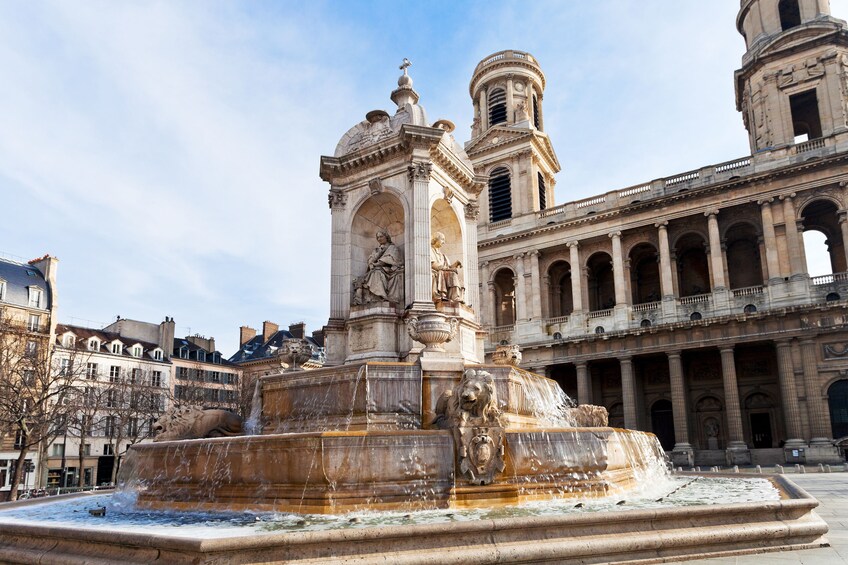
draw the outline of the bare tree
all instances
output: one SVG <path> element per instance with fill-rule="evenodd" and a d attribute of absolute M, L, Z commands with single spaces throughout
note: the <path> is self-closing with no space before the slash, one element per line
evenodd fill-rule
<path fill-rule="evenodd" d="M 10 500 L 16 500 L 24 471 L 25 459 L 32 449 L 42 448 L 60 433 L 67 417 L 66 399 L 71 391 L 75 377 L 76 357 L 76 350 L 71 350 L 66 360 L 60 363 L 52 362 L 52 347 L 48 333 L 40 332 L 9 316 L 3 316 L 0 320 L 0 428 L 15 436 L 15 445 L 18 455 L 11 481 Z"/>
<path fill-rule="evenodd" d="M 106 389 L 94 382 L 90 375 L 86 373 L 85 378 L 77 379 L 69 396 L 68 411 L 68 431 L 79 438 L 77 487 L 83 487 L 85 480 L 84 466 L 85 458 L 89 454 L 85 452 L 86 439 L 94 436 L 101 431 L 102 422 L 99 417 L 104 407 L 106 399 Z M 63 463 L 63 474 L 65 471 Z"/>

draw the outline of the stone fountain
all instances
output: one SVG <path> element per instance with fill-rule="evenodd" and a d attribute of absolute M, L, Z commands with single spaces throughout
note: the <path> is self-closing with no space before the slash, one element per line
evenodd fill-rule
<path fill-rule="evenodd" d="M 165 433 L 156 442 L 132 446 L 120 472 L 124 488 L 138 491 L 137 506 L 165 510 L 280 511 L 308 514 L 336 514 L 350 511 L 498 507 L 543 499 L 577 497 L 583 500 L 614 494 L 624 497 L 638 484 L 666 475 L 664 454 L 653 434 L 607 427 L 606 411 L 601 407 L 573 405 L 554 381 L 521 369 L 519 348 L 505 345 L 485 360 L 484 333 L 478 319 L 477 198 L 485 184 L 451 134 L 453 125 L 445 119 L 429 124 L 405 65 L 391 98 L 398 105 L 394 115 L 375 109 L 343 136 L 333 156 L 321 158 L 321 177 L 330 183 L 329 201 L 332 217 L 331 308 L 325 334 L 328 366 L 313 371 L 299 368 L 308 350 L 301 343 L 285 343 L 280 373 L 260 378 L 248 435 L 238 435 L 242 426 L 227 414 L 181 410 L 158 424 Z M 780 486 L 782 501 L 744 505 L 617 512 L 615 518 L 597 515 L 491 519 L 464 523 L 383 527 L 354 531 L 302 532 L 213 540 L 178 540 L 162 535 L 95 532 L 32 525 L 0 527 L 0 559 L 16 562 L 80 562 L 102 555 L 123 562 L 266 563 L 355 559 L 359 563 L 391 561 L 400 563 L 537 561 L 590 562 L 802 546 L 818 543 L 827 526 L 811 512 L 817 502 L 790 484 Z"/>
<path fill-rule="evenodd" d="M 328 368 L 298 372 L 298 343 L 283 344 L 289 369 L 260 379 L 261 412 L 256 435 L 207 441 L 165 441 L 132 447 L 122 476 L 140 486 L 139 505 L 158 508 L 259 509 L 332 514 L 357 509 L 405 509 L 500 505 L 547 497 L 601 495 L 630 488 L 641 474 L 664 467 L 663 454 L 653 435 L 607 427 L 605 417 L 585 417 L 604 410 L 573 407 L 554 381 L 520 369 L 517 347 L 495 354 L 492 365 L 484 364 L 483 337 L 477 314 L 477 197 L 485 184 L 451 134 L 452 124 L 443 119 L 431 127 L 405 68 L 391 99 L 398 105 L 394 116 L 376 109 L 344 135 L 333 156 L 321 158 L 321 176 L 330 183 L 332 222 L 331 316 L 326 328 Z"/>

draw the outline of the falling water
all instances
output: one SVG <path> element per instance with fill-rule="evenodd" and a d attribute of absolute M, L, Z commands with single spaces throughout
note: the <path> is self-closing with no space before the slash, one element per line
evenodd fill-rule
<path fill-rule="evenodd" d="M 262 405 L 262 392 L 261 379 L 257 378 L 251 404 L 251 409 L 249 417 L 245 422 L 245 432 L 249 435 L 255 435 L 261 433 L 262 429 L 261 417 Z"/>

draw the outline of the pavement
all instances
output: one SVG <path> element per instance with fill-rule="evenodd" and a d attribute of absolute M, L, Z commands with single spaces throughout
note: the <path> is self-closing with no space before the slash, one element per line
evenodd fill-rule
<path fill-rule="evenodd" d="M 789 472 L 785 476 L 819 500 L 820 505 L 815 511 L 829 525 L 829 532 L 825 535 L 831 546 L 805 550 L 776 552 L 670 562 L 674 564 L 687 565 L 691 564 L 716 565 L 844 565 L 848 564 L 848 472 L 794 474 Z"/>

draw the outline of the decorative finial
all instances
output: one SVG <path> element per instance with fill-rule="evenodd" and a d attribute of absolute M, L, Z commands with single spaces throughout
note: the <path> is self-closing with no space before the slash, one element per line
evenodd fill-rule
<path fill-rule="evenodd" d="M 407 69 L 412 65 L 411 61 L 407 58 L 404 58 L 402 63 L 399 67 L 403 72 L 404 75 L 408 75 Z"/>

